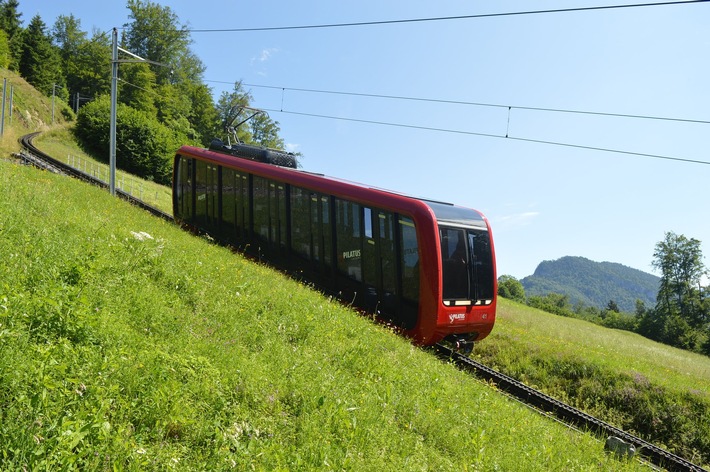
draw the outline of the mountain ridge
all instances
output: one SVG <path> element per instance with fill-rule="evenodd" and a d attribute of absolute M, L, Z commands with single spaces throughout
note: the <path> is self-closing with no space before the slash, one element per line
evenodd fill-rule
<path fill-rule="evenodd" d="M 543 296 L 550 293 L 566 294 L 574 306 L 578 303 L 604 309 L 611 301 L 615 302 L 622 312 L 635 312 L 636 300 L 640 300 L 648 307 L 655 306 L 660 278 L 654 275 L 613 262 L 596 262 L 583 257 L 573 256 L 565 256 L 559 259 L 542 261 L 537 267 L 533 275 L 525 277 L 521 281 L 527 296 Z"/>

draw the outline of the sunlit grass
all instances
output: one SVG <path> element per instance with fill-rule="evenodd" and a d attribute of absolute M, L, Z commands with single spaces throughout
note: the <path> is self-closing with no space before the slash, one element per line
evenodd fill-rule
<path fill-rule="evenodd" d="M 624 463 L 604 454 L 600 440 L 573 431 L 518 404 L 394 334 L 300 284 L 147 214 L 90 185 L 30 168 L 0 162 L 0 346 L 0 463 L 5 470 L 437 470 L 639 470 L 637 462 Z"/>

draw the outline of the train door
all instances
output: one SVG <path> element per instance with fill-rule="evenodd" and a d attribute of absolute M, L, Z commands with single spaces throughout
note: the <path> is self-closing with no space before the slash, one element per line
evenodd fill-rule
<path fill-rule="evenodd" d="M 397 251 L 400 275 L 399 282 L 400 303 L 397 320 L 400 325 L 407 329 L 413 329 L 416 324 L 419 312 L 420 280 L 419 246 L 414 222 L 410 217 L 399 216 L 397 230 Z"/>
<path fill-rule="evenodd" d="M 254 230 L 255 236 L 265 244 L 261 249 L 266 249 L 274 255 L 284 255 L 287 245 L 286 191 L 285 184 L 260 177 L 254 175 L 253 180 Z"/>
<path fill-rule="evenodd" d="M 362 263 L 363 267 L 363 281 L 365 285 L 365 308 L 375 312 L 387 319 L 394 319 L 398 310 L 396 277 L 397 272 L 396 265 L 394 227 L 394 217 L 392 213 L 381 210 L 363 207 L 363 228 L 364 234 Z"/>
<path fill-rule="evenodd" d="M 218 181 L 218 166 L 204 161 L 195 161 L 195 222 L 199 227 L 209 232 L 216 232 L 220 220 L 218 210 L 219 210 Z"/>
<path fill-rule="evenodd" d="M 331 288 L 332 282 L 331 272 L 332 248 L 332 239 L 330 207 L 330 198 L 326 196 L 307 189 L 291 186 L 289 190 L 290 194 L 290 249 L 296 270 L 311 272 L 318 283 L 326 288 Z"/>
<path fill-rule="evenodd" d="M 334 198 L 335 220 L 334 224 L 335 230 L 337 286 L 342 298 L 356 305 L 363 306 L 363 269 L 362 265 L 363 241 L 361 206 L 355 202 Z"/>

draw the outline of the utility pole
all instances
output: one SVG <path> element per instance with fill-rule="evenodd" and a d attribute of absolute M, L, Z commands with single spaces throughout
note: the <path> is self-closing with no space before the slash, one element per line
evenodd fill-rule
<path fill-rule="evenodd" d="M 111 74 L 112 78 L 111 87 L 110 136 L 110 151 L 109 162 L 110 168 L 109 187 L 111 195 L 115 195 L 116 152 L 116 112 L 118 69 L 118 35 L 117 28 L 114 27 L 112 34 L 112 58 L 111 65 L 112 69 Z"/>
<path fill-rule="evenodd" d="M 55 84 L 53 84 L 52 97 L 52 115 L 51 113 L 52 119 L 52 124 L 54 124 L 55 112 L 55 91 L 57 87 L 59 88 L 63 88 L 59 85 Z"/>
<path fill-rule="evenodd" d="M 3 79 L 2 103 L 2 110 L 0 114 L 0 136 L 4 136 L 4 128 L 5 112 L 6 90 L 7 82 L 7 78 Z"/>
<path fill-rule="evenodd" d="M 151 64 L 166 67 L 169 65 L 142 58 L 122 48 L 118 47 L 118 34 L 117 30 L 114 26 L 112 36 L 112 49 L 111 72 L 112 79 L 111 86 L 111 101 L 110 134 L 110 151 L 109 162 L 110 170 L 109 187 L 111 195 L 115 195 L 116 154 L 116 127 L 117 97 L 118 67 L 118 63 L 140 63 L 145 62 Z M 136 59 L 118 60 L 118 54 L 119 50 Z"/>

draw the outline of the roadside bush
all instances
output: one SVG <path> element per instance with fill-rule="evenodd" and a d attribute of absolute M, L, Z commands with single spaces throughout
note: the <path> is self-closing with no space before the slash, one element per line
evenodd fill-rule
<path fill-rule="evenodd" d="M 165 184 L 170 183 L 173 156 L 178 147 L 188 141 L 185 136 L 170 129 L 148 114 L 119 103 L 117 108 L 116 125 L 116 167 L 141 177 Z M 75 135 L 85 150 L 105 162 L 109 161 L 110 143 L 110 98 L 105 96 L 86 104 L 80 111 L 75 129 Z"/>

